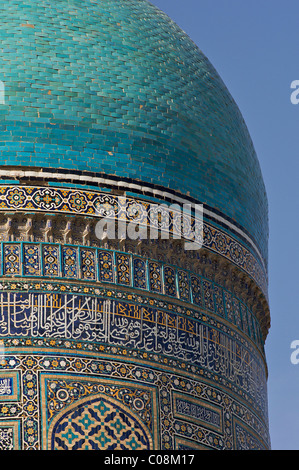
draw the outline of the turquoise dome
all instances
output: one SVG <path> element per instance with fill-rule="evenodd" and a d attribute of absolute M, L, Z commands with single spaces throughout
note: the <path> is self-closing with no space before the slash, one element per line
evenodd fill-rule
<path fill-rule="evenodd" d="M 238 108 L 223 82 L 207 58 L 181 29 L 166 15 L 146 0 L 21 0 L 10 0 L 0 6 L 2 20 L 0 66 L 0 79 L 5 83 L 5 105 L 0 106 L 1 128 L 0 165 L 44 168 L 67 171 L 77 170 L 111 175 L 162 187 L 193 198 L 242 229 L 254 242 L 266 261 L 268 230 L 266 193 L 258 160 L 246 126 Z"/>

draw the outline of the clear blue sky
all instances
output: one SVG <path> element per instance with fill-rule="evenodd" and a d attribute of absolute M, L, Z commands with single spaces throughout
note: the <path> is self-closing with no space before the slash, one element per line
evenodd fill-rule
<path fill-rule="evenodd" d="M 270 223 L 269 258 L 269 290 L 272 324 L 266 343 L 266 350 L 269 373 L 268 386 L 270 431 L 273 450 L 299 450 L 299 366 L 291 363 L 291 342 L 299 339 L 299 275 L 298 185 L 299 165 L 299 105 L 293 105 L 290 100 L 291 90 L 290 85 L 293 80 L 299 80 L 299 0 L 293 0 L 169 0 L 150 0 L 154 4 L 170 16 L 194 41 L 214 65 L 237 103 L 245 119 L 259 158 L 268 194 Z"/>

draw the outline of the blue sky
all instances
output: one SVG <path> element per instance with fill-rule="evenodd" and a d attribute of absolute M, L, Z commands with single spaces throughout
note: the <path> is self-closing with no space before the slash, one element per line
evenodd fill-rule
<path fill-rule="evenodd" d="M 299 260 L 298 185 L 299 163 L 299 106 L 291 103 L 291 82 L 299 79 L 299 0 L 208 0 L 150 0 L 154 4 L 170 16 L 193 40 L 210 60 L 222 78 L 242 112 L 252 138 L 261 166 L 268 194 L 270 226 L 269 255 L 269 292 L 271 312 L 271 328 L 266 343 L 266 350 L 269 373 L 268 386 L 270 431 L 273 450 L 299 450 L 299 364 L 292 364 L 290 357 L 292 352 L 291 341 L 299 340 L 298 284 Z"/>

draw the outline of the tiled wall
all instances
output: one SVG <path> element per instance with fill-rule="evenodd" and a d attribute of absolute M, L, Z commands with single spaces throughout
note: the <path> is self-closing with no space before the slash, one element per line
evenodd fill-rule
<path fill-rule="evenodd" d="M 260 449 L 268 447 L 266 369 L 260 325 L 256 317 L 239 297 L 215 282 L 174 265 L 124 252 L 83 246 L 84 242 L 48 243 L 40 224 L 38 237 L 18 237 L 8 231 L 14 226 L 1 215 L 0 312 L 0 450 L 21 449 L 236 449 Z M 3 213 L 22 214 L 42 215 L 52 213 L 96 217 L 93 204 L 98 194 L 79 191 L 45 188 L 49 181 L 22 180 L 12 175 L 16 168 L 35 167 L 62 174 L 75 170 L 80 174 L 113 175 L 116 186 L 120 179 L 181 192 L 208 206 L 249 235 L 258 247 L 247 255 L 228 233 L 206 226 L 205 247 L 251 276 L 266 291 L 263 261 L 254 259 L 258 250 L 267 260 L 267 200 L 258 161 L 243 118 L 218 74 L 201 51 L 170 19 L 145 0 L 11 1 L 0 4 L 1 41 L 0 80 L 5 84 L 5 104 L 0 104 L 0 171 L 9 166 L 12 174 L 1 173 L 0 208 Z"/>
<path fill-rule="evenodd" d="M 0 249 L 1 258 L 0 275 L 17 280 L 27 278 L 62 280 L 66 283 L 76 280 L 114 284 L 136 290 L 147 291 L 153 294 L 163 295 L 189 303 L 213 313 L 229 321 L 251 338 L 263 352 L 263 342 L 259 322 L 247 306 L 238 298 L 215 282 L 186 270 L 180 269 L 175 266 L 123 252 L 76 246 L 40 243 L 6 243 L 0 242 Z"/>

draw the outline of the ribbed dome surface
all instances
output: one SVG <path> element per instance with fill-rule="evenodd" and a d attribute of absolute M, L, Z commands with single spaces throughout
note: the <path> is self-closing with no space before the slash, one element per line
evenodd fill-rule
<path fill-rule="evenodd" d="M 72 169 L 100 172 L 121 177 L 127 177 L 179 191 L 219 211 L 242 226 L 252 236 L 266 260 L 268 230 L 266 194 L 260 168 L 248 131 L 238 108 L 218 74 L 205 56 L 180 28 L 164 14 L 146 0 L 29 0 L 21 1 L 11 0 L 0 5 L 1 26 L 0 79 L 4 82 L 6 103 L 0 107 L 1 128 L 0 165 Z"/>

